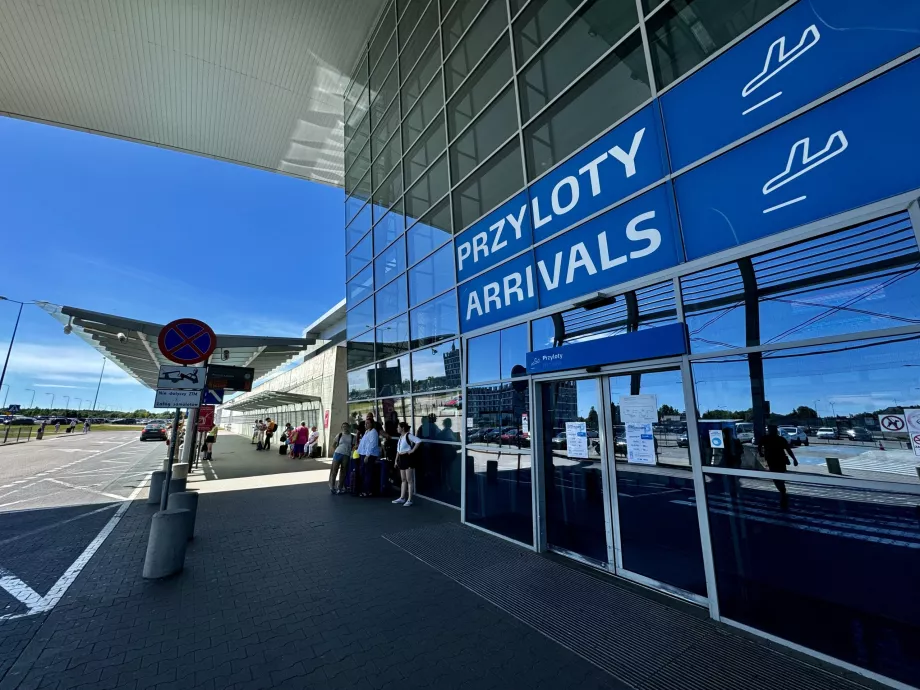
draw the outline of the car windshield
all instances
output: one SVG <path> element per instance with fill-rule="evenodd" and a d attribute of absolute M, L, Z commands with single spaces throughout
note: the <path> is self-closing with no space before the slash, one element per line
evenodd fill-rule
<path fill-rule="evenodd" d="M 820 428 L 817 433 L 823 433 L 821 432 L 828 433 L 833 433 L 835 429 L 829 428 Z"/>
<path fill-rule="evenodd" d="M 794 427 L 780 427 L 779 430 L 782 433 L 788 433 L 792 434 L 797 433 L 797 429 Z"/>

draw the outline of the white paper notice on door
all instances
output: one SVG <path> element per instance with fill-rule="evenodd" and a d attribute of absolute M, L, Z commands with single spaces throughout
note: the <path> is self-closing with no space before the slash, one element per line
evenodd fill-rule
<path fill-rule="evenodd" d="M 652 423 L 626 423 L 625 428 L 627 451 L 627 462 L 637 464 L 656 465 L 656 458 Z"/>
<path fill-rule="evenodd" d="M 566 431 L 567 457 L 572 458 L 588 458 L 588 442 L 587 437 L 586 422 L 566 422 Z"/>
<path fill-rule="evenodd" d="M 640 394 L 636 395 L 628 395 L 620 396 L 619 403 L 621 423 L 628 424 L 632 423 L 639 424 L 651 424 L 659 422 L 658 411 L 657 396 L 653 394 Z"/>

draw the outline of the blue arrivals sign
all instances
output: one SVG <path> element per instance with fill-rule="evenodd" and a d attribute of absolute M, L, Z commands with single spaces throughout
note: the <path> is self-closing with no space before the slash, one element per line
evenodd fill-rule
<path fill-rule="evenodd" d="M 524 191 L 463 232 L 455 241 L 457 280 L 463 280 L 488 268 L 532 245 L 533 237 L 528 192 Z"/>
<path fill-rule="evenodd" d="M 679 242 L 671 186 L 666 183 L 573 229 L 535 249 L 536 272 L 540 306 L 548 306 L 674 266 L 680 261 Z"/>
<path fill-rule="evenodd" d="M 920 110 L 920 59 L 914 60 L 808 112 L 680 177 L 675 182 L 679 212 L 688 260 L 694 259 L 920 187 L 920 129 L 917 114 Z"/>
<path fill-rule="evenodd" d="M 489 325 L 505 319 L 529 313 L 537 309 L 535 279 L 532 252 L 527 253 L 459 286 L 458 291 L 462 332 Z"/>
<path fill-rule="evenodd" d="M 810 0 L 797 3 L 687 80 L 660 97 L 672 167 L 675 171 L 786 115 L 845 84 L 920 46 L 920 3 L 913 0 L 878 0 L 850 2 L 842 0 Z"/>
<path fill-rule="evenodd" d="M 645 359 L 684 355 L 687 351 L 686 338 L 686 326 L 682 323 L 676 323 L 617 336 L 606 337 L 527 353 L 527 374 L 536 374 L 578 368 L 623 363 Z"/>

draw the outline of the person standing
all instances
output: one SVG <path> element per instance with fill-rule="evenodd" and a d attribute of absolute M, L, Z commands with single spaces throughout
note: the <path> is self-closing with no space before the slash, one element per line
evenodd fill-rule
<path fill-rule="evenodd" d="M 379 435 L 375 423 L 371 417 L 365 420 L 365 432 L 359 444 L 358 451 L 360 456 L 357 465 L 358 474 L 361 480 L 361 487 L 360 497 L 367 497 L 372 495 L 374 468 L 380 456 L 379 441 Z"/>
<path fill-rule="evenodd" d="M 411 455 L 415 453 L 422 441 L 410 432 L 411 428 L 407 422 L 400 422 L 398 426 L 399 434 L 396 463 L 400 473 L 401 481 L 401 490 L 400 497 L 393 501 L 394 504 L 401 504 L 405 507 L 413 506 L 413 499 L 415 491 L 415 462 Z"/>
<path fill-rule="evenodd" d="M 353 451 L 355 439 L 351 431 L 351 425 L 347 422 L 343 422 L 341 426 L 341 430 L 334 440 L 334 450 L 331 470 L 329 480 L 330 492 L 334 494 L 341 494 L 345 493 L 344 486 L 344 481 L 347 467 Z"/>
<path fill-rule="evenodd" d="M 769 424 L 767 435 L 761 439 L 758 445 L 758 454 L 765 459 L 769 472 L 786 473 L 790 457 L 795 466 L 799 464 L 787 439 L 778 433 L 778 426 Z M 785 482 L 781 480 L 774 480 L 774 484 L 780 493 L 780 507 L 785 510 L 788 506 L 788 500 Z"/>
<path fill-rule="evenodd" d="M 260 439 L 260 430 L 261 420 L 257 420 L 253 423 L 251 444 L 257 444 Z"/>
<path fill-rule="evenodd" d="M 69 423 L 69 427 L 68 428 L 67 433 L 73 433 L 76 427 L 76 423 L 77 423 L 76 419 L 71 419 Z"/>
<path fill-rule="evenodd" d="M 294 432 L 294 442 L 292 454 L 292 459 L 302 458 L 304 454 L 304 450 L 309 434 L 305 422 L 302 421 L 300 426 Z"/>
<path fill-rule="evenodd" d="M 59 420 L 55 421 L 55 434 L 59 433 L 61 425 Z"/>
<path fill-rule="evenodd" d="M 83 429 L 83 433 L 85 434 L 89 433 L 91 425 L 89 419 L 84 420 Z"/>
<path fill-rule="evenodd" d="M 207 434 L 205 441 L 205 460 L 209 461 L 213 460 L 212 454 L 214 445 L 218 434 L 219 428 L 217 424 L 214 424 Z"/>
<path fill-rule="evenodd" d="M 278 425 L 270 418 L 266 418 L 265 425 L 265 429 L 263 449 L 266 450 L 270 450 L 271 440 Z"/>

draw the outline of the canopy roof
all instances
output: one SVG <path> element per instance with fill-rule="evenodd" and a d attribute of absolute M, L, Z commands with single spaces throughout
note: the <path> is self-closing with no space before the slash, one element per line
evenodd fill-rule
<path fill-rule="evenodd" d="M 222 410 L 247 411 L 276 408 L 281 406 L 294 405 L 310 402 L 318 402 L 322 399 L 318 396 L 277 391 L 263 391 L 243 395 L 223 405 Z"/>
<path fill-rule="evenodd" d="M 158 351 L 157 338 L 163 325 L 38 301 L 39 306 L 61 323 L 72 328 L 72 333 L 78 336 L 142 384 L 152 389 L 156 389 L 160 365 L 173 365 Z M 217 346 L 209 362 L 222 365 L 254 368 L 254 379 L 259 379 L 301 355 L 306 348 L 316 342 L 316 338 L 308 332 L 303 338 L 289 338 L 217 334 Z M 123 334 L 123 343 L 118 337 Z"/>

